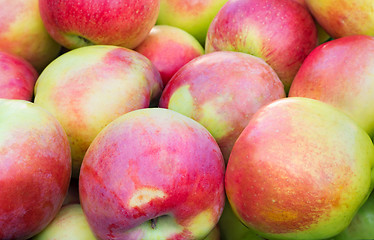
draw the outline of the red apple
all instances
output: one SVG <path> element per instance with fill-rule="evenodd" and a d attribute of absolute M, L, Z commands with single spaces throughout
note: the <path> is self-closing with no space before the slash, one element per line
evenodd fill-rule
<path fill-rule="evenodd" d="M 153 28 L 147 37 L 135 50 L 148 58 L 160 72 L 164 86 L 165 86 L 174 74 L 184 65 L 191 60 L 199 56 L 204 54 L 204 49 L 194 37 L 185 31 L 175 27 L 158 25 Z"/>
<path fill-rule="evenodd" d="M 86 154 L 83 162 L 79 180 L 79 188 L 82 208 L 93 231 L 101 239 L 124 239 L 128 240 L 153 239 L 185 240 L 202 239 L 216 226 L 223 209 L 225 199 L 224 192 L 224 163 L 222 155 L 218 146 L 214 139 L 206 129 L 195 121 L 181 114 L 170 110 L 158 108 L 149 108 L 130 112 L 116 119 L 100 132 L 91 145 Z"/>
<path fill-rule="evenodd" d="M 0 98 L 15 99 L 26 100 L 31 101 L 33 97 L 33 91 L 35 83 L 38 77 L 38 74 L 31 64 L 25 60 L 19 57 L 0 51 Z"/>
<path fill-rule="evenodd" d="M 0 0 L 1 9 L 0 10 L 0 50 L 22 57 L 33 65 L 38 71 L 42 71 L 46 65 L 58 56 L 61 46 L 54 41 L 47 32 L 40 16 L 39 7 L 39 0 L 14 0 L 10 1 L 4 0 Z"/>
<path fill-rule="evenodd" d="M 151 99 L 157 98 L 161 95 L 162 83 L 159 73 L 148 59 L 137 52 L 124 48 L 112 46 L 89 46 L 70 51 L 53 61 L 42 73 L 38 79 L 35 88 L 35 103 L 51 112 L 60 122 L 67 133 L 72 151 L 73 169 L 73 176 L 78 177 L 79 169 L 85 153 L 91 142 L 102 129 L 113 120 L 123 114 L 136 109 L 149 107 Z"/>
<path fill-rule="evenodd" d="M 317 46 L 317 30 L 312 18 L 308 11 L 302 5 L 290 0 L 231 0 L 226 3 L 215 17 L 209 28 L 205 47 L 206 53 L 223 50 L 244 52 L 254 55 L 263 59 L 274 69 L 283 83 L 287 92 L 294 77 L 306 56 Z"/>
<path fill-rule="evenodd" d="M 193 60 L 187 64 L 176 73 L 164 90 L 161 97 L 159 107 L 168 108 L 183 114 L 197 121 L 207 128 L 217 141 L 226 160 L 228 160 L 231 150 L 237 138 L 248 123 L 253 114 L 262 106 L 280 98 L 285 97 L 285 93 L 283 85 L 274 71 L 270 66 L 261 59 L 245 53 L 220 51 L 204 55 Z"/>
<path fill-rule="evenodd" d="M 374 102 L 374 37 L 364 36 L 350 36 L 328 42 L 318 47 L 307 57 L 296 76 L 289 92 L 289 96 L 313 98 L 330 104 L 340 109 L 350 116 L 372 137 L 374 136 L 374 110 L 371 104 Z"/>
<path fill-rule="evenodd" d="M 325 103 L 316 100 L 305 98 L 285 98 L 273 102 L 259 110 L 253 117 L 236 142 L 229 159 L 226 174 L 226 193 L 233 210 L 242 222 L 261 236 L 271 239 L 323 239 L 334 236 L 347 227 L 359 208 L 367 199 L 374 186 L 374 146 L 368 134 L 357 126 L 353 120 L 337 109 Z"/>
<path fill-rule="evenodd" d="M 47 30 L 54 39 L 66 48 L 71 49 L 94 44 L 113 45 L 129 48 L 134 48 L 142 42 L 156 22 L 159 10 L 159 0 L 119 0 L 115 1 L 107 0 L 40 0 L 40 13 Z"/>
<path fill-rule="evenodd" d="M 58 213 L 68 189 L 71 173 L 71 163 L 69 143 L 66 135 L 61 126 L 53 116 L 43 109 L 30 102 L 22 100 L 16 100 L 0 99 L 0 198 L 0 239 L 26 239 L 40 232 Z"/>

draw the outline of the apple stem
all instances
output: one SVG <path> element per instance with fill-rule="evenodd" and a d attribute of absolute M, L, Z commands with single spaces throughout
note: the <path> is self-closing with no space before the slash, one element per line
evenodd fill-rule
<path fill-rule="evenodd" d="M 151 225 L 152 229 L 155 229 L 156 228 L 157 218 L 155 219 L 151 219 L 150 222 L 151 220 Z"/>

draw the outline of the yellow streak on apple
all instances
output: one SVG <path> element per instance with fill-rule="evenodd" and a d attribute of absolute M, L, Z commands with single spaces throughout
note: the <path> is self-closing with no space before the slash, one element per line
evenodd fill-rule
<path fill-rule="evenodd" d="M 176 90 L 172 95 L 169 101 L 168 109 L 176 111 L 188 117 L 192 117 L 194 109 L 194 100 L 189 90 L 190 85 L 185 85 Z"/>
<path fill-rule="evenodd" d="M 131 208 L 140 207 L 146 204 L 155 199 L 160 198 L 165 198 L 167 195 L 162 190 L 150 188 L 145 187 L 140 189 L 135 192 L 134 193 L 130 199 L 129 204 L 129 205 Z"/>
<path fill-rule="evenodd" d="M 196 216 L 191 220 L 187 228 L 195 237 L 199 239 L 203 237 L 213 229 L 215 225 L 214 218 L 215 220 L 214 214 L 212 209 L 207 209 Z"/>

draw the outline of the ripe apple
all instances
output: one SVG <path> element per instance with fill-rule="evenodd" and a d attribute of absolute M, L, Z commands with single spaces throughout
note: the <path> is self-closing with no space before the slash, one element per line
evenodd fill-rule
<path fill-rule="evenodd" d="M 317 46 L 317 32 L 316 27 L 310 14 L 302 5 L 290 0 L 231 0 L 226 3 L 216 16 L 209 27 L 205 48 L 206 53 L 225 50 L 232 51 L 245 52 L 264 59 L 275 71 L 284 85 L 287 93 L 293 79 L 306 56 Z"/>
<path fill-rule="evenodd" d="M 374 100 L 374 37 L 359 35 L 341 38 L 331 41 L 316 48 L 305 60 L 294 80 L 288 96 L 313 98 L 330 104 L 340 109 L 354 119 L 358 125 L 368 132 L 372 138 L 374 135 L 374 110 L 371 104 Z"/>
<path fill-rule="evenodd" d="M 184 65 L 191 60 L 204 54 L 204 49 L 194 37 L 185 31 L 175 27 L 164 25 L 158 25 L 153 28 L 147 37 L 135 50 L 148 58 L 155 66 L 159 70 L 164 86 L 165 86 L 174 74 Z"/>
<path fill-rule="evenodd" d="M 188 63 L 176 73 L 164 90 L 161 97 L 159 106 L 163 108 L 167 108 L 183 114 L 197 121 L 207 128 L 214 137 L 220 147 L 226 161 L 227 161 L 234 143 L 241 132 L 245 127 L 254 113 L 262 106 L 267 104 L 277 99 L 285 97 L 285 93 L 283 85 L 274 71 L 270 66 L 261 59 L 245 53 L 220 51 L 204 55 L 195 59 Z"/>
<path fill-rule="evenodd" d="M 357 0 L 353 1 L 349 0 L 305 0 L 306 3 L 312 14 L 322 27 L 334 38 L 339 38 L 352 35 L 374 35 L 374 1 L 370 0 Z"/>
<path fill-rule="evenodd" d="M 129 48 L 134 48 L 142 42 L 156 22 L 159 10 L 159 0 L 119 0 L 115 1 L 105 0 L 40 0 L 40 13 L 47 30 L 52 37 L 64 47 L 71 49 L 94 44 L 99 45 L 114 45 Z"/>
<path fill-rule="evenodd" d="M 157 22 L 158 25 L 168 25 L 177 27 L 186 31 L 192 35 L 202 44 L 204 44 L 207 32 L 210 24 L 213 19 L 222 7 L 228 0 L 195 0 L 191 1 L 179 0 L 160 0 L 160 8 L 158 17 Z"/>
<path fill-rule="evenodd" d="M 79 191 L 83 210 L 94 233 L 101 239 L 125 239 L 129 240 L 148 239 L 166 239 L 170 240 L 185 239 L 204 239 L 216 225 L 223 210 L 225 198 L 224 191 L 224 163 L 222 155 L 218 146 L 211 134 L 201 125 L 195 121 L 181 114 L 167 109 L 155 108 L 148 108 L 130 112 L 116 119 L 100 132 L 89 148 L 83 161 L 79 181 Z"/>
<path fill-rule="evenodd" d="M 148 59 L 137 52 L 124 48 L 112 46 L 90 46 L 70 51 L 53 61 L 42 73 L 38 79 L 35 88 L 35 103 L 50 111 L 60 122 L 64 128 L 68 136 L 72 152 L 73 168 L 73 176 L 78 177 L 79 169 L 85 153 L 90 144 L 97 134 L 109 123 L 116 118 L 125 113 L 136 109 L 148 107 L 151 99 L 159 97 L 161 93 L 162 83 L 159 73 Z"/>
<path fill-rule="evenodd" d="M 373 188 L 374 146 L 369 136 L 349 117 L 337 109 L 325 103 L 316 100 L 305 98 L 285 98 L 273 102 L 259 110 L 252 118 L 234 145 L 227 167 L 225 183 L 227 196 L 233 210 L 242 222 L 261 236 L 272 239 L 322 239 L 334 236 L 344 230 L 349 224 L 360 206 L 365 202 Z"/>
<path fill-rule="evenodd" d="M 71 163 L 69 143 L 66 135 L 61 126 L 53 116 L 43 109 L 28 101 L 18 100 L 0 99 L 0 196 L 0 239 L 26 239 L 40 232 L 58 213 L 68 189 L 71 173 Z"/>
<path fill-rule="evenodd" d="M 17 56 L 0 51 L 0 98 L 15 99 L 26 100 L 31 101 L 33 97 L 33 89 L 36 81 L 38 77 L 38 74 L 31 64 L 25 60 Z"/>
<path fill-rule="evenodd" d="M 39 234 L 32 238 L 32 240 L 82 240 L 95 240 L 97 239 L 90 228 L 80 205 L 78 204 L 71 204 L 63 207 L 61 209 L 57 215 L 51 223 Z"/>
<path fill-rule="evenodd" d="M 39 0 L 14 0 L 10 1 L 4 0 L 0 0 L 1 9 L 0 10 L 0 51 L 4 51 L 22 57 L 33 65 L 39 72 L 56 57 L 58 56 L 61 46 L 52 39 L 46 30 L 40 16 L 39 7 Z"/>

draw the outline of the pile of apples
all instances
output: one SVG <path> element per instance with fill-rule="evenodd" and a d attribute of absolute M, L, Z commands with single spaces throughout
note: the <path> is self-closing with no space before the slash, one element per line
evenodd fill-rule
<path fill-rule="evenodd" d="M 75 239 L 130 240 L 263 240 L 374 239 L 374 198 L 371 194 L 374 184 L 374 66 L 374 2 L 369 0 L 111 0 L 0 0 L 0 240 L 20 239 L 49 240 Z"/>

